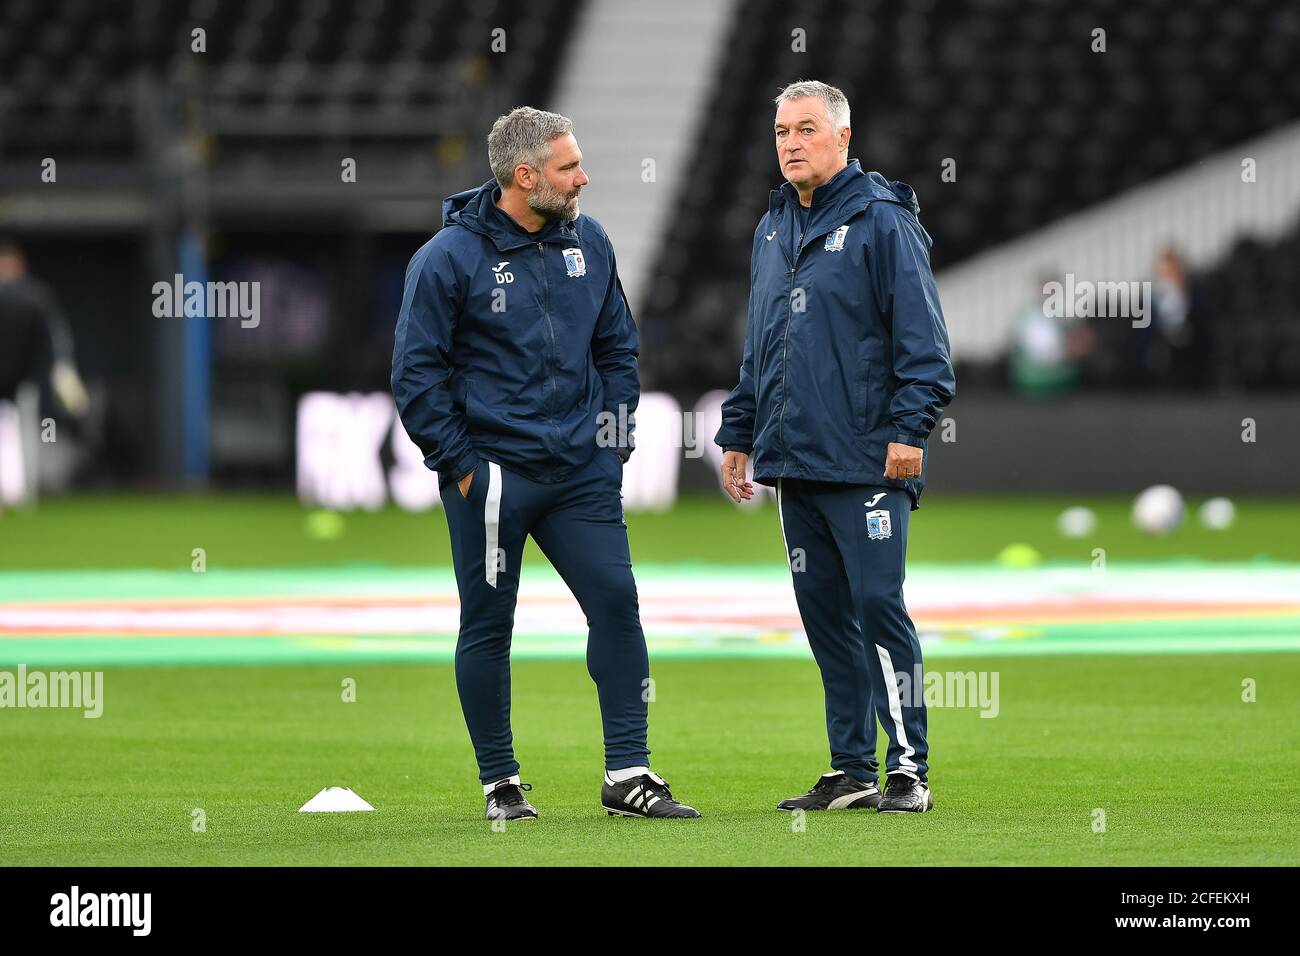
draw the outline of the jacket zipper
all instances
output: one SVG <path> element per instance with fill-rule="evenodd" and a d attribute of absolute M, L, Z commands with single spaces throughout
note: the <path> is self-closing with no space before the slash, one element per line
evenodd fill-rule
<path fill-rule="evenodd" d="M 797 267 L 797 257 L 802 251 L 804 235 L 800 232 L 795 260 L 792 262 L 787 255 L 786 260 L 790 265 L 789 275 L 790 279 L 790 287 L 787 297 L 787 319 L 783 339 L 782 388 L 782 396 L 781 411 L 778 424 L 779 438 L 782 448 L 782 467 L 781 478 L 785 475 L 786 466 L 789 456 L 784 441 L 784 414 L 788 398 L 787 384 L 788 356 L 788 336 L 793 313 L 792 306 L 792 299 L 795 286 L 795 278 Z"/>
<path fill-rule="evenodd" d="M 544 243 L 539 241 L 537 245 L 540 259 L 544 292 L 544 310 L 550 334 L 552 348 L 551 359 L 551 391 L 547 401 L 547 408 L 548 418 L 553 428 L 555 424 L 553 410 L 553 404 L 556 391 L 556 380 L 555 375 L 558 350 L 550 308 L 549 295 L 549 283 L 547 278 L 544 248 Z"/>
<path fill-rule="evenodd" d="M 793 262 L 786 252 L 784 242 L 781 243 L 781 252 L 789 266 L 790 286 L 787 298 L 787 318 L 785 332 L 783 339 L 782 385 L 782 397 L 781 410 L 778 423 L 778 434 L 782 449 L 782 469 L 781 476 L 785 475 L 786 466 L 789 456 L 784 441 L 784 431 L 783 426 L 787 395 L 788 343 L 789 328 L 793 313 L 792 303 L 798 259 L 804 248 L 805 233 L 800 233 L 795 258 Z M 829 233 L 829 231 L 818 233 L 816 237 Z M 856 213 L 850 211 L 850 217 Z M 811 223 L 811 210 L 809 219 Z"/>

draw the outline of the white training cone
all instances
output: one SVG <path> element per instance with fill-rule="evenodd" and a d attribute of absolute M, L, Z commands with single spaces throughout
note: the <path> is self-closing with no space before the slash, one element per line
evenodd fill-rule
<path fill-rule="evenodd" d="M 343 787 L 327 787 L 318 793 L 299 809 L 299 812 L 345 812 L 374 811 L 373 807 L 349 788 Z"/>

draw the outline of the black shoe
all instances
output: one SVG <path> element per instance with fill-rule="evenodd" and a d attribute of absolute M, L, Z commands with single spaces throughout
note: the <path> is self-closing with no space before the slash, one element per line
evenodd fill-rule
<path fill-rule="evenodd" d="M 926 782 L 920 781 L 905 773 L 895 772 L 887 776 L 885 795 L 879 804 L 879 811 L 883 813 L 925 812 L 933 809 L 933 800 Z"/>
<path fill-rule="evenodd" d="M 626 781 L 612 783 L 606 778 L 601 791 L 601 803 L 609 815 L 661 818 L 697 818 L 701 816 L 695 809 L 678 802 L 671 795 L 668 782 L 653 774 L 644 774 Z"/>
<path fill-rule="evenodd" d="M 514 820 L 537 819 L 538 815 L 536 810 L 523 795 L 523 791 L 528 791 L 532 789 L 530 784 L 517 784 L 501 781 L 487 796 L 486 818 L 490 820 Z"/>
<path fill-rule="evenodd" d="M 860 781 L 842 772 L 823 774 L 807 794 L 785 800 L 777 805 L 778 809 L 787 811 L 810 810 L 874 809 L 882 801 L 877 783 Z"/>

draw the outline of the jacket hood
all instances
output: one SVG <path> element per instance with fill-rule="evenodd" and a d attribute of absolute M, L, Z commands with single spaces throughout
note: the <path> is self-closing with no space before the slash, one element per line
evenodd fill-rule
<path fill-rule="evenodd" d="M 492 240 L 499 251 L 505 251 L 540 241 L 576 241 L 580 236 L 575 226 L 576 220 L 552 220 L 539 233 L 529 233 L 495 205 L 502 191 L 494 178 L 481 185 L 447 197 L 442 201 L 443 226 L 458 225 Z"/>
<path fill-rule="evenodd" d="M 835 217 L 858 211 L 875 201 L 888 201 L 902 206 L 915 216 L 919 215 L 919 203 L 912 187 L 900 181 L 888 181 L 879 171 L 864 172 L 858 159 L 853 159 L 829 181 L 813 190 L 812 209 L 835 206 Z M 772 191 L 770 211 L 774 213 L 784 204 L 798 205 L 798 191 L 787 181 L 779 189 Z"/>

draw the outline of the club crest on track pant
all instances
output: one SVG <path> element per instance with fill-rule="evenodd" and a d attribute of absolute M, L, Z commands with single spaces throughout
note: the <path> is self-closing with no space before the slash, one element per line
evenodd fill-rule
<path fill-rule="evenodd" d="M 606 770 L 648 766 L 647 703 L 643 698 L 649 667 L 621 500 L 622 465 L 616 451 L 600 447 L 590 461 L 559 483 L 537 483 L 486 459 L 475 473 L 467 497 L 451 481 L 441 487 L 461 605 L 460 627 L 455 656 L 457 690 L 484 784 L 507 778 L 520 770 L 513 751 L 510 712 L 511 677 L 509 655 L 524 544 L 530 534 L 577 599 L 588 621 L 587 666 L 598 692 L 604 735 Z"/>
<path fill-rule="evenodd" d="M 777 485 L 778 510 L 800 615 L 823 680 L 832 768 L 867 782 L 877 781 L 876 716 L 889 737 L 886 772 L 905 771 L 923 780 L 927 779 L 927 716 L 920 687 L 911 690 L 922 665 L 920 645 L 903 599 L 906 547 L 911 501 L 908 491 L 900 488 L 780 479 Z"/>

